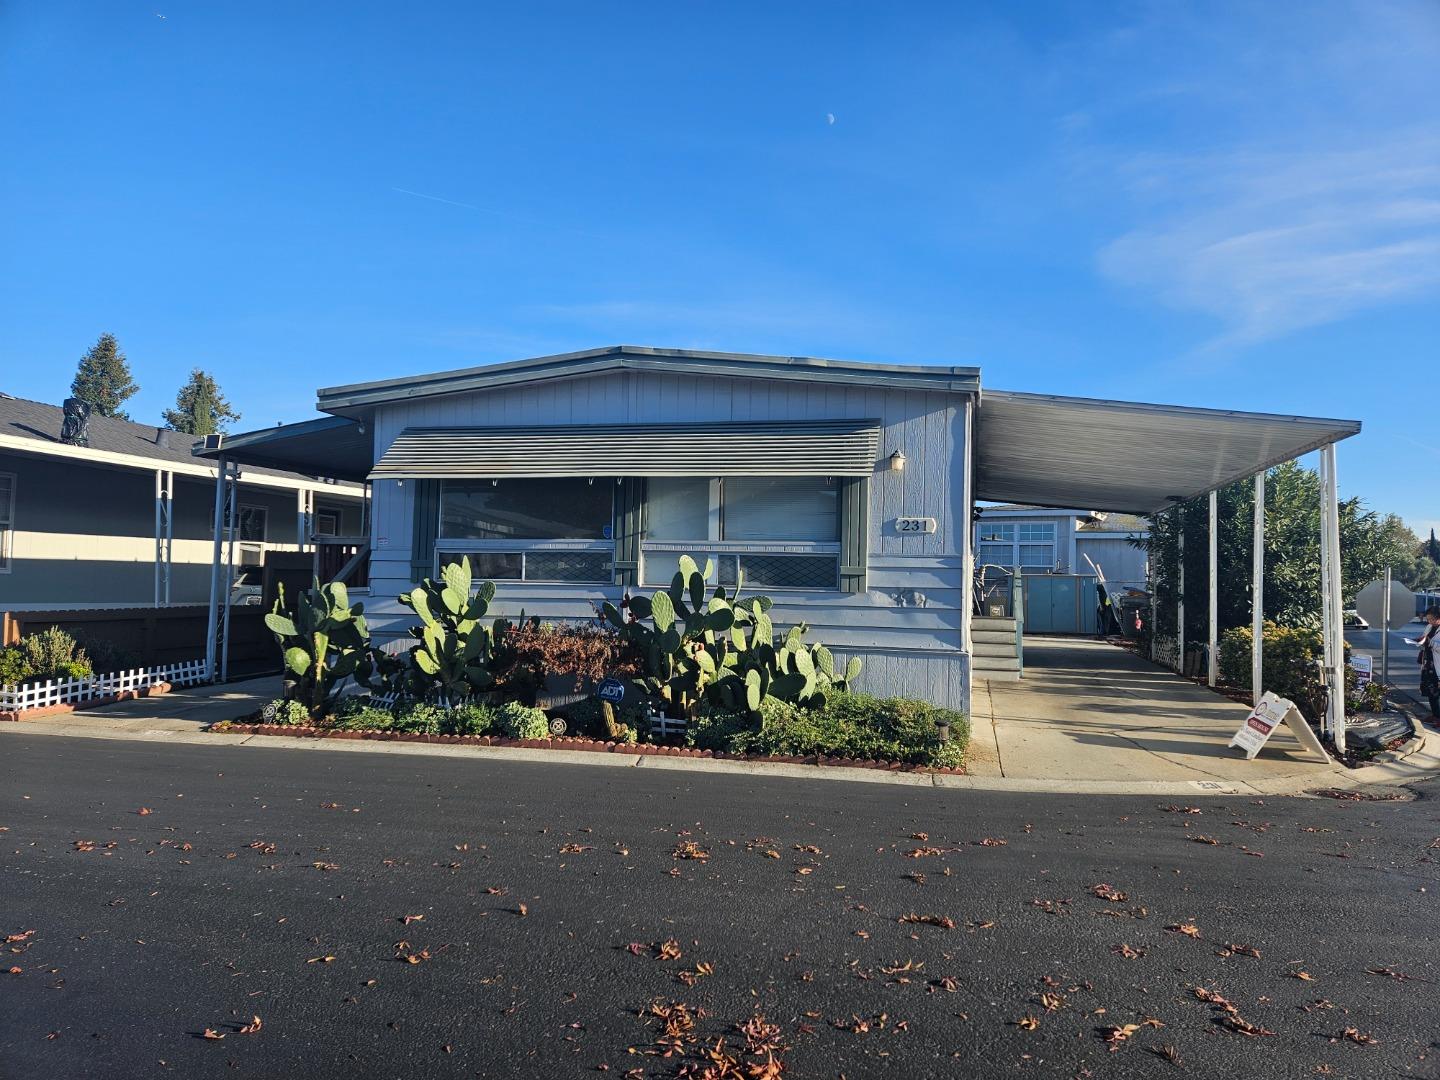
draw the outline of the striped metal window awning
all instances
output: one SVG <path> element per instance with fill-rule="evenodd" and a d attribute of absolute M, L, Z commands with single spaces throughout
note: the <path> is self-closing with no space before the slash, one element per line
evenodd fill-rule
<path fill-rule="evenodd" d="M 731 422 L 668 424 L 404 429 L 370 472 L 370 479 L 416 479 L 593 476 L 775 476 L 792 475 L 869 476 L 876 468 L 880 423 L 874 420 L 830 420 L 797 422 Z"/>

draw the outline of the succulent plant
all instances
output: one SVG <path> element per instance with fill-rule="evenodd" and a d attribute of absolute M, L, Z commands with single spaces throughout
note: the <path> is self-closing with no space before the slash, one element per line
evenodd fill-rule
<path fill-rule="evenodd" d="M 708 561 L 702 571 L 693 558 L 683 556 L 670 586 L 665 591 L 628 597 L 624 604 L 629 616 L 608 602 L 602 609 L 607 620 L 640 652 L 645 672 L 637 687 L 642 693 L 660 701 L 680 715 L 693 716 L 701 701 L 709 699 L 727 710 L 757 713 L 766 697 L 798 704 L 811 703 L 833 690 L 845 690 L 860 672 L 860 661 L 853 658 L 843 672 L 838 671 L 833 655 L 821 645 L 807 645 L 803 640 L 809 628 L 805 623 L 792 627 L 777 647 L 769 597 L 739 598 L 743 577 L 732 594 L 722 586 L 708 592 L 706 582 L 714 568 Z"/>
<path fill-rule="evenodd" d="M 468 557 L 442 567 L 440 580 L 425 579 L 414 590 L 400 595 L 399 602 L 414 611 L 421 622 L 410 630 L 419 641 L 409 650 L 411 691 L 417 696 L 455 706 L 494 683 L 490 667 L 496 630 L 482 623 L 495 592 L 494 582 L 482 581 L 472 596 L 473 577 Z"/>
<path fill-rule="evenodd" d="M 298 594 L 293 610 L 286 608 L 283 584 L 272 611 L 263 620 L 275 636 L 283 654 L 285 699 L 300 702 L 314 718 L 328 713 L 347 678 L 367 679 L 371 669 L 369 635 L 361 604 L 350 605 L 345 584 L 336 581 L 322 586 L 317 579 L 312 588 Z"/>

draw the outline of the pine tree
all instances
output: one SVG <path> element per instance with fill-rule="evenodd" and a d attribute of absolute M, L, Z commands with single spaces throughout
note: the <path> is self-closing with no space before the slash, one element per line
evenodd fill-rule
<path fill-rule="evenodd" d="M 1427 556 L 1433 562 L 1440 566 L 1440 541 L 1437 541 L 1436 533 L 1434 527 L 1430 531 L 1430 535 L 1423 547 L 1423 554 Z"/>
<path fill-rule="evenodd" d="M 121 405 L 141 389 L 133 381 L 127 360 L 113 335 L 105 332 L 80 360 L 71 388 L 72 395 L 89 403 L 96 414 L 128 420 L 130 416 L 122 410 Z"/>
<path fill-rule="evenodd" d="M 189 381 L 177 392 L 175 409 L 166 409 L 163 414 L 166 425 L 174 430 L 196 436 L 202 436 L 225 431 L 229 422 L 240 419 L 240 414 L 234 411 L 222 394 L 213 377 L 197 367 L 192 372 Z"/>

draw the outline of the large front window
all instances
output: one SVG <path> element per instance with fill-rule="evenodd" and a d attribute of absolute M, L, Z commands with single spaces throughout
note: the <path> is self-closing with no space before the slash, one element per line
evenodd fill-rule
<path fill-rule="evenodd" d="M 979 539 L 977 554 L 979 563 L 1001 566 L 1011 570 L 1017 567 L 1038 570 L 1053 570 L 1057 564 L 1056 551 L 1056 526 L 1054 522 L 1035 521 L 1005 522 L 987 522 L 983 520 L 978 528 Z"/>
<path fill-rule="evenodd" d="M 835 589 L 839 583 L 839 502 L 837 481 L 824 477 L 775 477 L 679 478 L 657 477 L 647 480 L 645 533 L 642 547 L 643 579 L 647 585 L 668 585 L 683 553 L 711 559 L 714 564 L 713 582 L 732 587 L 742 573 L 747 584 L 760 588 Z"/>
<path fill-rule="evenodd" d="M 441 487 L 438 556 L 440 565 L 468 555 L 477 579 L 602 583 L 612 581 L 612 529 L 615 483 L 612 478 L 525 478 L 472 481 L 444 481 Z"/>

